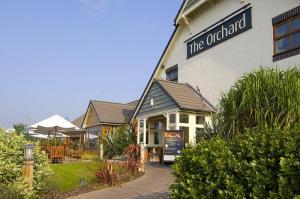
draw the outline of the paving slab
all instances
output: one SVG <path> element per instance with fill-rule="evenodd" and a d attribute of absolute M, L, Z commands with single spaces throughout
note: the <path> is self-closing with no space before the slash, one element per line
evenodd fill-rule
<path fill-rule="evenodd" d="M 146 170 L 145 174 L 141 177 L 137 179 L 130 182 L 125 183 L 120 186 L 118 186 L 97 190 L 75 196 L 70 197 L 67 199 L 164 199 L 168 198 L 167 194 L 168 188 L 173 181 L 172 173 L 172 169 L 168 166 L 163 166 L 163 167 L 156 163 L 146 164 Z"/>

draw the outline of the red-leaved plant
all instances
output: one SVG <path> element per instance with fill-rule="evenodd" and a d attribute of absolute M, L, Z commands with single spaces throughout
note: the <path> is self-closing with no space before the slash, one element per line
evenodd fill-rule
<path fill-rule="evenodd" d="M 124 153 L 126 157 L 126 162 L 125 167 L 126 165 L 126 171 L 131 175 L 135 175 L 137 173 L 138 169 L 138 162 L 140 158 L 140 146 L 135 144 L 131 144 L 125 148 Z"/>
<path fill-rule="evenodd" d="M 106 160 L 105 162 L 105 166 L 102 168 L 98 169 L 98 171 L 96 171 L 96 176 L 97 182 L 107 184 L 111 186 L 114 186 L 118 184 L 119 182 L 120 164 L 116 162 L 112 163 Z"/>

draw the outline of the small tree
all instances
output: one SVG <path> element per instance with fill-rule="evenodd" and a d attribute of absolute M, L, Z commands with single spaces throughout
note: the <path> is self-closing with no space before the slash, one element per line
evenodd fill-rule
<path fill-rule="evenodd" d="M 24 134 L 26 133 L 26 129 L 27 125 L 26 124 L 18 123 L 19 124 L 14 124 L 13 127 L 16 133 L 20 135 L 23 134 Z"/>

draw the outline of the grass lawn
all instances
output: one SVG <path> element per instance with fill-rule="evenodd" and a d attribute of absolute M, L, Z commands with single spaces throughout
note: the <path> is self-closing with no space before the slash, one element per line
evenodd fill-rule
<path fill-rule="evenodd" d="M 52 178 L 52 181 L 56 186 L 60 192 L 67 192 L 72 191 L 76 189 L 80 186 L 80 178 L 83 178 L 87 186 L 92 185 L 96 183 L 96 180 L 95 173 L 97 169 L 98 168 L 103 166 L 103 163 L 95 162 L 79 162 L 81 163 L 60 164 L 52 164 L 51 167 L 54 172 L 54 174 Z"/>

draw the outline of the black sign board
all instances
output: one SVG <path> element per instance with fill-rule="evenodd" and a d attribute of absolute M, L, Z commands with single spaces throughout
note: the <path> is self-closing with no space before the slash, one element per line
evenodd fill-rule
<path fill-rule="evenodd" d="M 187 42 L 187 58 L 190 58 L 223 42 L 243 32 L 252 28 L 252 24 L 251 7 L 234 16 L 230 18 L 225 19 L 226 21 L 222 23 L 205 33 L 199 36 L 192 40 Z"/>

